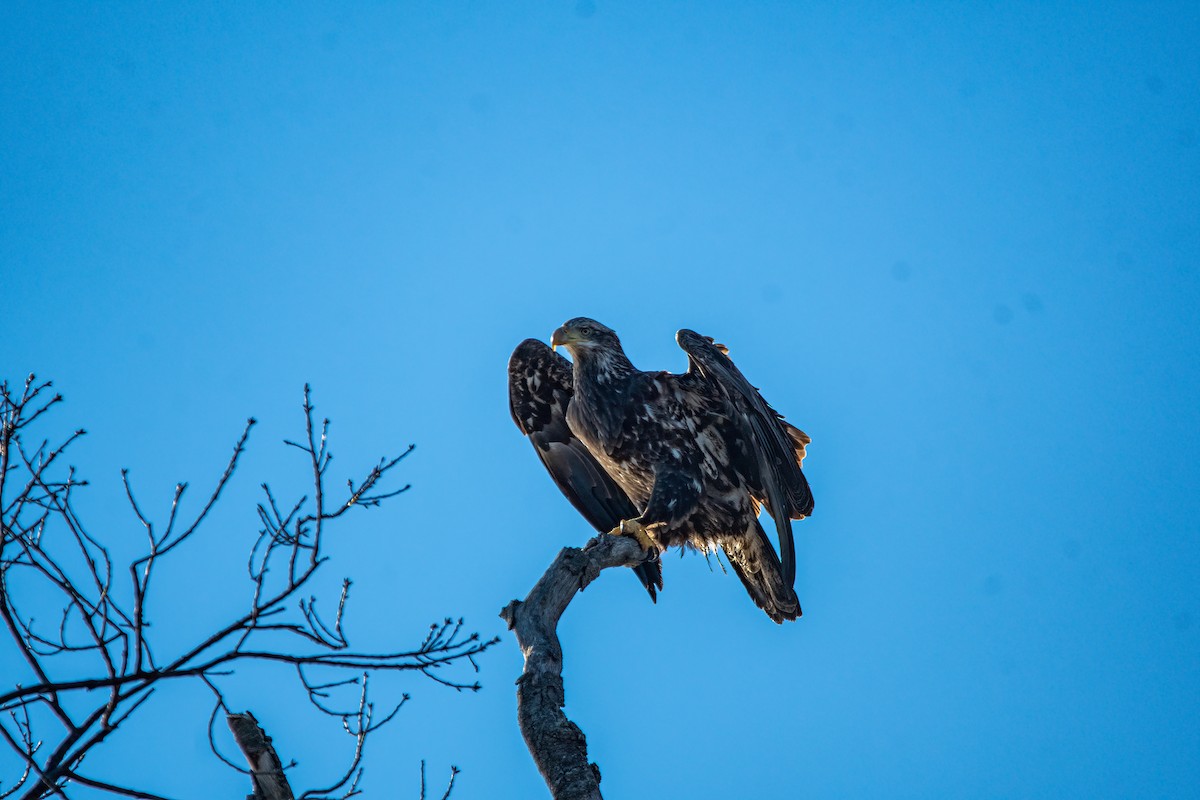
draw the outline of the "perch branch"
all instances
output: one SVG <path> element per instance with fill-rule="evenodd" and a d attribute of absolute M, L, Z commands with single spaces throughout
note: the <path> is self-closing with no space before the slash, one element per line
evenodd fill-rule
<path fill-rule="evenodd" d="M 634 538 L 601 534 L 588 542 L 584 548 L 564 548 L 524 601 L 513 601 L 499 613 L 515 634 L 525 660 L 524 670 L 518 681 L 518 722 L 527 746 L 555 800 L 597 800 L 601 798 L 599 768 L 588 760 L 584 733 L 563 714 L 565 692 L 562 678 L 563 656 L 556 629 L 559 619 L 575 595 L 597 578 L 603 569 L 622 566 L 636 566 L 645 560 L 645 554 Z"/>

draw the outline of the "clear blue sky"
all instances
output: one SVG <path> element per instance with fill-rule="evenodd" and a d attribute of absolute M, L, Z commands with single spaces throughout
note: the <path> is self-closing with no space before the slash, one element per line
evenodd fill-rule
<path fill-rule="evenodd" d="M 365 648 L 416 642 L 427 623 L 449 613 L 504 642 L 482 661 L 483 693 L 467 697 L 412 679 L 413 701 L 369 753 L 368 797 L 415 797 L 419 759 L 436 775 L 460 764 L 459 798 L 528 798 L 545 792 L 517 732 L 513 683 L 522 661 L 496 612 L 530 587 L 559 549 L 590 535 L 507 418 L 505 363 L 514 344 L 582 314 L 616 328 L 639 367 L 683 369 L 673 332 L 687 326 L 718 337 L 771 402 L 814 438 L 807 464 L 817 512 L 798 526 L 800 622 L 778 628 L 749 603 L 737 581 L 692 556 L 666 559 L 666 590 L 652 607 L 631 575 L 607 574 L 572 606 L 563 624 L 570 715 L 586 730 L 609 797 L 1194 797 L 1200 789 L 1200 352 L 1200 5 L 991 4 L 565 3 L 245 4 L 4 4 L 0 27 L 0 373 L 53 377 L 68 401 L 45 431 L 87 426 L 73 460 L 94 482 L 81 506 L 118 552 L 142 541 L 119 492 L 119 467 L 129 467 L 146 503 L 163 513 L 176 480 L 192 480 L 197 502 L 250 414 L 262 421 L 228 504 L 172 580 L 192 621 L 239 603 L 259 481 L 300 492 L 304 468 L 279 442 L 298 433 L 303 382 L 334 422 L 335 479 L 415 441 L 401 476 L 415 488 L 386 509 L 359 514 L 342 527 L 329 577 L 355 576 L 351 634 Z M 204 693 L 179 690 L 154 697 L 140 733 L 125 731 L 89 761 L 96 775 L 144 774 L 150 787 L 185 797 L 239 796 L 248 786 L 206 753 Z M 232 703 L 255 711 L 298 767 L 297 786 L 325 781 L 347 743 L 309 730 L 300 696 L 285 683 L 252 669 L 226 684 Z"/>

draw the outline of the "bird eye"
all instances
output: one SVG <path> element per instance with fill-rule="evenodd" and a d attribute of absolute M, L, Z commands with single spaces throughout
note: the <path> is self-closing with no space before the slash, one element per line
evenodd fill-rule
<path fill-rule="evenodd" d="M 593 329 L 589 326 L 583 326 L 580 330 L 581 334 L 585 336 L 589 336 L 593 333 Z"/>

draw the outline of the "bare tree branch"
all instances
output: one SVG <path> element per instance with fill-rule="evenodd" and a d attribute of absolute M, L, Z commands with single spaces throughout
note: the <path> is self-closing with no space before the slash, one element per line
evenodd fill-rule
<path fill-rule="evenodd" d="M 312 593 L 313 579 L 328 559 L 324 547 L 330 524 L 354 507 L 373 508 L 409 488 L 386 489 L 384 483 L 412 447 L 393 458 L 382 458 L 357 479 L 348 479 L 346 493 L 332 498 L 325 485 L 330 462 L 328 418 L 316 425 L 310 387 L 304 387 L 305 440 L 286 444 L 303 451 L 312 482 L 309 493 L 282 507 L 266 483 L 256 516 L 261 526 L 248 549 L 249 607 L 220 624 L 192 634 L 191 644 L 168 651 L 152 645 L 151 603 L 169 584 L 152 593 L 158 571 L 206 530 L 204 524 L 234 478 L 256 420 L 248 420 L 210 494 L 194 516 L 183 509 L 187 483 L 175 485 L 162 526 L 137 496 L 128 469 L 121 472 L 125 496 L 146 539 L 146 551 L 116 571 L 109 552 L 76 515 L 73 494 L 87 483 L 58 467 L 65 450 L 85 433 L 80 429 L 53 448 L 46 439 L 27 447 L 29 425 L 62 400 L 58 394 L 46 400 L 49 385 L 30 376 L 19 390 L 0 382 L 0 621 L 0 645 L 12 648 L 27 668 L 17 683 L 0 688 L 0 737 L 22 762 L 25 771 L 9 786 L 0 785 L 0 799 L 21 792 L 23 800 L 37 800 L 76 784 L 122 796 L 162 800 L 160 795 L 135 786 L 104 782 L 81 774 L 78 765 L 153 697 L 162 681 L 199 680 L 217 697 L 208 732 L 215 755 L 237 769 L 218 749 L 211 725 L 222 710 L 251 766 L 257 795 L 267 791 L 275 771 L 292 798 L 273 750 L 253 747 L 269 742 L 250 714 L 232 714 L 218 685 L 238 664 L 254 661 L 292 666 L 316 711 L 336 719 L 354 743 L 348 765 L 326 787 L 302 793 L 302 800 L 339 796 L 340 800 L 358 794 L 368 736 L 395 717 L 409 695 L 378 710 L 367 692 L 371 673 L 412 671 L 457 690 L 478 690 L 479 684 L 446 672 L 460 662 L 477 673 L 475 657 L 497 643 L 463 631 L 463 620 L 436 622 L 416 649 L 385 651 L 353 649 L 344 629 L 352 582 L 344 580 L 335 606 L 322 606 Z M 17 606 L 16 597 L 58 597 L 57 631 L 35 624 L 33 611 Z M 358 698 L 341 709 L 329 693 L 356 685 Z M 189 620 L 170 621 L 175 630 L 185 630 Z M 51 719 L 59 729 L 34 732 Z"/>
<path fill-rule="evenodd" d="M 450 777 L 447 786 L 440 800 L 448 800 L 453 790 L 457 776 L 460 774 L 461 770 L 456 766 L 451 765 Z M 420 789 L 419 800 L 427 800 L 426 793 L 426 762 L 422 760 L 420 766 Z"/>
<path fill-rule="evenodd" d="M 121 786 L 86 777 L 73 771 L 68 774 L 69 781 L 94 788 L 100 789 L 113 794 L 145 800 L 169 800 L 169 798 L 133 788 Z"/>
<path fill-rule="evenodd" d="M 226 720 L 235 741 L 247 759 L 254 788 L 254 800 L 294 800 L 293 792 L 284 773 L 283 765 L 274 748 L 272 740 L 260 726 L 251 712 L 227 714 Z"/>
<path fill-rule="evenodd" d="M 597 578 L 603 569 L 622 566 L 636 566 L 646 559 L 645 553 L 633 538 L 603 534 L 589 541 L 584 548 L 564 548 L 523 602 L 514 600 L 499 613 L 514 632 L 525 660 L 523 673 L 518 680 L 518 721 L 527 746 L 555 800 L 597 800 L 601 799 L 599 767 L 588 761 L 585 735 L 564 713 L 565 691 L 562 678 L 563 656 L 557 633 L 558 621 L 575 595 Z"/>

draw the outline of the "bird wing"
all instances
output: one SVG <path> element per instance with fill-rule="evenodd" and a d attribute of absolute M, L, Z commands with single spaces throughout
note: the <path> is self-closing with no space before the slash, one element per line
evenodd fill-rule
<path fill-rule="evenodd" d="M 511 356 L 508 369 L 510 410 L 517 427 L 528 437 L 540 459 L 561 491 L 590 524 L 600 532 L 607 533 L 624 521 L 636 518 L 640 511 L 568 427 L 566 413 L 573 394 L 573 377 L 570 363 L 537 339 L 527 339 L 518 346 Z M 656 590 L 663 587 L 660 563 L 647 561 L 634 569 L 652 599 L 656 601 Z"/>
<path fill-rule="evenodd" d="M 776 524 L 784 577 L 788 586 L 794 585 L 795 559 L 791 520 L 805 517 L 813 511 L 813 497 L 799 463 L 810 440 L 804 433 L 783 421 L 781 415 L 771 408 L 728 357 L 728 349 L 695 332 L 685 329 L 678 332 L 677 341 L 690 358 L 689 373 L 700 378 L 724 404 L 727 416 L 734 422 L 749 451 L 749 477 L 756 485 L 751 489 L 766 505 Z"/>

